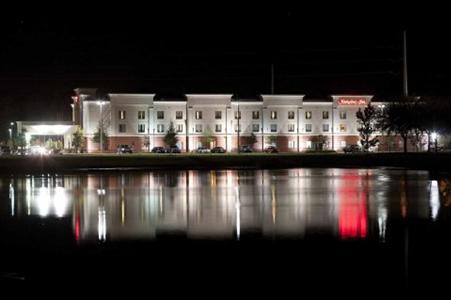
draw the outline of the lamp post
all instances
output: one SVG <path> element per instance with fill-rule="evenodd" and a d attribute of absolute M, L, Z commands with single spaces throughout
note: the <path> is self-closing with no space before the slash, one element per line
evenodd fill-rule
<path fill-rule="evenodd" d="M 100 123 L 99 121 L 100 129 L 99 127 L 100 135 L 100 152 L 103 153 L 103 125 L 104 127 L 103 120 L 103 109 L 104 101 L 97 101 L 97 103 L 100 107 L 100 118 L 99 116 Z"/>

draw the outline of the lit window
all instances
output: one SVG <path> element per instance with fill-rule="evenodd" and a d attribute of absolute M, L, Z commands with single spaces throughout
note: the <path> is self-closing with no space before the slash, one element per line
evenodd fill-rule
<path fill-rule="evenodd" d="M 145 119 L 145 111 L 138 111 L 138 119 Z"/>
<path fill-rule="evenodd" d="M 295 130 L 295 124 L 288 124 L 288 132 L 294 132 Z"/>
<path fill-rule="evenodd" d="M 126 117 L 126 112 L 123 110 L 121 110 L 117 113 L 119 113 L 119 118 L 120 120 L 124 120 Z"/>
<path fill-rule="evenodd" d="M 222 132 L 222 124 L 216 124 L 215 127 L 215 132 Z"/>
<path fill-rule="evenodd" d="M 340 132 L 346 132 L 346 126 L 344 124 L 340 124 L 339 126 L 340 130 Z"/>
<path fill-rule="evenodd" d="M 305 124 L 305 131 L 308 132 L 312 132 L 312 124 Z"/>
<path fill-rule="evenodd" d="M 159 133 L 163 133 L 164 131 L 164 124 L 158 124 L 157 127 L 157 132 Z"/>
<path fill-rule="evenodd" d="M 347 117 L 347 115 L 345 111 L 340 111 L 340 115 L 339 113 L 340 117 L 340 119 L 346 119 Z"/>
<path fill-rule="evenodd" d="M 325 119 L 329 119 L 329 111 L 323 111 L 322 114 L 322 118 Z"/>
<path fill-rule="evenodd" d="M 341 148 L 346 147 L 346 141 L 340 141 L 340 147 L 343 147 Z"/>
<path fill-rule="evenodd" d="M 293 111 L 289 111 L 288 114 L 288 119 L 294 119 L 295 117 L 295 112 Z"/>
<path fill-rule="evenodd" d="M 202 124 L 196 124 L 195 127 L 195 132 L 197 133 L 201 133 L 203 131 L 203 127 Z"/>
<path fill-rule="evenodd" d="M 222 119 L 222 112 L 220 111 L 215 111 L 215 119 Z"/>
<path fill-rule="evenodd" d="M 292 140 L 288 142 L 288 148 L 292 149 L 295 148 L 295 141 L 292 141 Z"/>
<path fill-rule="evenodd" d="M 259 119 L 259 111 L 253 111 L 252 113 L 252 117 L 255 121 L 255 119 Z"/>
<path fill-rule="evenodd" d="M 164 111 L 157 111 L 157 119 L 164 119 Z"/>
<path fill-rule="evenodd" d="M 270 131 L 273 132 L 277 132 L 277 124 L 271 124 L 270 127 Z"/>
<path fill-rule="evenodd" d="M 195 111 L 195 119 L 198 120 L 202 119 L 202 111 Z"/>
<path fill-rule="evenodd" d="M 119 124 L 119 132 L 122 133 L 126 132 L 126 124 Z"/>
<path fill-rule="evenodd" d="M 139 124 L 138 127 L 138 133 L 144 133 L 145 131 L 145 124 Z"/>
<path fill-rule="evenodd" d="M 312 147 L 312 142 L 310 141 L 306 141 L 305 144 L 305 146 L 307 149 L 311 149 Z"/>
<path fill-rule="evenodd" d="M 235 111 L 235 119 L 241 119 L 241 111 Z"/>
<path fill-rule="evenodd" d="M 252 131 L 255 132 L 259 132 L 259 128 L 260 128 L 259 124 L 252 124 Z"/>
<path fill-rule="evenodd" d="M 323 132 L 329 132 L 329 124 L 323 124 L 322 126 Z"/>
<path fill-rule="evenodd" d="M 271 111 L 271 119 L 273 120 L 277 119 L 277 111 Z"/>
<path fill-rule="evenodd" d="M 176 119 L 183 119 L 183 112 L 181 111 L 176 111 Z"/>
<path fill-rule="evenodd" d="M 176 132 L 183 132 L 183 124 L 177 124 L 176 127 Z"/>
<path fill-rule="evenodd" d="M 312 117 L 312 112 L 310 111 L 306 111 L 305 114 L 305 119 L 311 119 Z"/>

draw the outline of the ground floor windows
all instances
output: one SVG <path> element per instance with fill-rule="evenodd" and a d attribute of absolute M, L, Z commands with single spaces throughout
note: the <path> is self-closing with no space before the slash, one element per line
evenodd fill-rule
<path fill-rule="evenodd" d="M 126 124 L 119 124 L 119 128 L 118 129 L 120 133 L 125 133 L 126 131 Z"/>
<path fill-rule="evenodd" d="M 288 141 L 288 148 L 291 149 L 295 148 L 296 146 L 296 145 L 295 141 L 291 140 L 292 141 Z"/>
<path fill-rule="evenodd" d="M 312 147 L 312 142 L 310 141 L 305 141 L 305 148 L 307 149 L 311 149 Z"/>
<path fill-rule="evenodd" d="M 176 132 L 181 133 L 179 132 L 183 132 L 183 124 L 177 124 L 176 127 Z"/>
<path fill-rule="evenodd" d="M 164 124 L 158 124 L 157 127 L 157 132 L 159 133 L 163 133 L 164 131 Z"/>
<path fill-rule="evenodd" d="M 138 133 L 145 133 L 145 124 L 139 124 L 138 127 Z"/>

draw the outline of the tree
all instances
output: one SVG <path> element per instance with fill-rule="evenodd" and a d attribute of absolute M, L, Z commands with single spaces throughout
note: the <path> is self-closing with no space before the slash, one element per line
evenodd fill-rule
<path fill-rule="evenodd" d="M 72 138 L 72 146 L 77 154 L 83 146 L 83 142 L 84 142 L 83 138 L 83 134 L 82 130 L 78 127 L 76 131 L 73 133 Z"/>
<path fill-rule="evenodd" d="M 22 132 L 18 133 L 14 138 L 14 144 L 21 149 L 27 148 L 26 147 L 27 145 L 25 133 L 26 133 L 26 130 L 24 129 L 23 128 Z"/>
<path fill-rule="evenodd" d="M 379 139 L 377 137 L 373 137 L 373 135 L 377 130 L 377 121 L 379 117 L 379 111 L 375 107 L 369 104 L 363 110 L 363 111 L 359 108 L 356 114 L 357 121 L 359 125 L 358 130 L 361 139 L 360 141 L 364 152 L 369 152 L 370 148 L 374 147 L 379 143 Z"/>
<path fill-rule="evenodd" d="M 267 136 L 267 143 L 273 145 L 277 146 L 277 136 L 275 135 L 269 135 L 271 136 Z"/>
<path fill-rule="evenodd" d="M 256 135 L 252 132 L 249 138 L 249 144 L 252 145 L 252 149 L 253 147 L 257 141 L 257 139 Z"/>
<path fill-rule="evenodd" d="M 171 122 L 167 132 L 164 137 L 163 140 L 165 144 L 169 147 L 174 147 L 177 143 L 178 139 L 176 136 L 177 134 L 175 130 L 172 122 Z"/>
<path fill-rule="evenodd" d="M 322 135 L 318 135 L 313 137 L 312 140 L 315 144 L 316 150 L 322 151 L 324 149 L 324 145 L 327 143 L 327 136 Z"/>
<path fill-rule="evenodd" d="M 202 141 L 203 143 L 206 147 L 210 147 L 211 142 L 214 142 L 215 140 L 216 139 L 211 130 L 210 127 L 207 126 L 206 130 L 203 133 Z"/>
<path fill-rule="evenodd" d="M 384 113 L 379 116 L 377 124 L 377 128 L 381 131 L 385 132 L 389 135 L 392 133 L 398 134 L 403 140 L 403 149 L 404 153 L 407 153 L 407 144 L 409 135 L 411 131 L 414 127 L 415 109 L 415 102 L 408 100 L 404 100 L 406 101 L 394 102 L 389 104 L 384 111 Z"/>
<path fill-rule="evenodd" d="M 99 122 L 99 124 L 97 130 L 94 134 L 93 140 L 94 142 L 99 144 L 99 148 L 105 149 L 105 145 L 109 144 L 108 143 L 108 137 L 105 126 L 104 126 L 102 122 Z M 102 141 L 103 145 L 100 145 L 101 139 L 101 132 L 102 134 Z"/>

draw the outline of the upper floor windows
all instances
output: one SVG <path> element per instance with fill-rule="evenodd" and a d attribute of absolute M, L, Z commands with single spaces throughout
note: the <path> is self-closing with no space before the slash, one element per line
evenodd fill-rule
<path fill-rule="evenodd" d="M 202 111 L 195 111 L 195 119 L 198 120 L 202 119 Z"/>
<path fill-rule="evenodd" d="M 329 111 L 323 111 L 322 114 L 322 118 L 325 119 L 329 119 Z"/>
<path fill-rule="evenodd" d="M 252 119 L 255 119 L 253 120 L 258 119 L 259 119 L 259 111 L 252 111 Z"/>
<path fill-rule="evenodd" d="M 215 119 L 222 119 L 222 111 L 215 111 Z"/>
<path fill-rule="evenodd" d="M 164 111 L 157 111 L 157 119 L 164 119 Z"/>
<path fill-rule="evenodd" d="M 183 119 L 183 111 L 176 111 L 176 119 Z"/>
<path fill-rule="evenodd" d="M 305 119 L 312 119 L 312 112 L 310 111 L 306 111 L 305 114 Z"/>
<path fill-rule="evenodd" d="M 138 119 L 143 120 L 141 119 L 145 119 L 145 111 L 138 111 Z"/>
<path fill-rule="evenodd" d="M 120 120 L 124 120 L 126 117 L 126 111 L 124 110 L 119 110 L 118 112 L 118 116 Z"/>
<path fill-rule="evenodd" d="M 271 111 L 270 118 L 273 120 L 277 119 L 277 111 Z"/>
<path fill-rule="evenodd" d="M 340 111 L 339 115 L 340 117 L 340 119 L 346 119 L 347 117 L 346 111 Z"/>
<path fill-rule="evenodd" d="M 293 111 L 289 111 L 288 114 L 288 119 L 294 119 L 295 117 L 295 112 Z"/>

